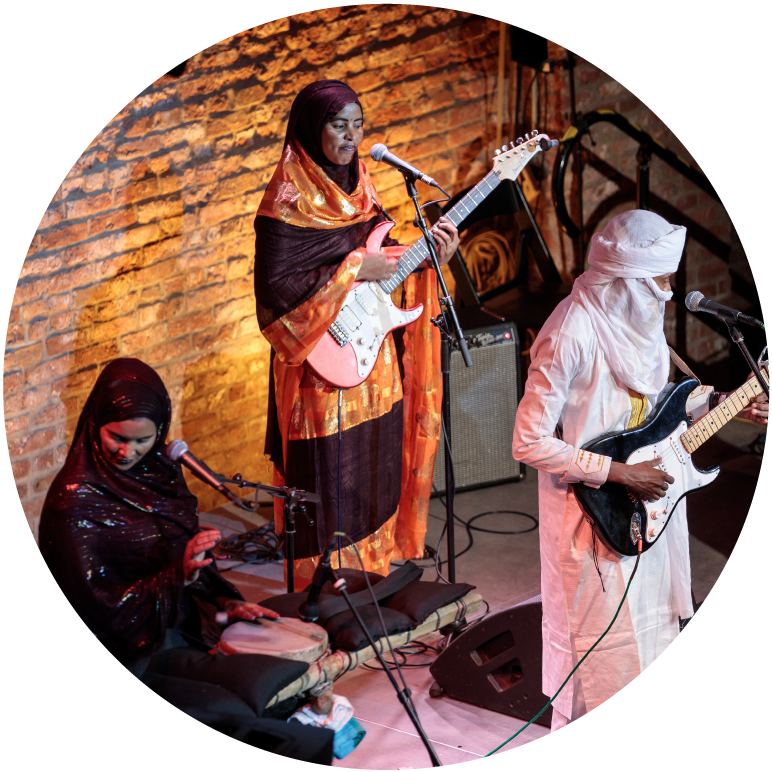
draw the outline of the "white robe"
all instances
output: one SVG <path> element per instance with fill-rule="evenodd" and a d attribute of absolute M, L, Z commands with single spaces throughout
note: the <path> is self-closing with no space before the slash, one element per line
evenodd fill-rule
<path fill-rule="evenodd" d="M 543 691 L 552 697 L 571 670 L 607 628 L 620 604 L 636 558 L 618 556 L 596 538 L 595 547 L 605 592 L 594 563 L 592 530 L 568 483 L 604 484 L 610 467 L 610 458 L 586 453 L 580 448 L 604 433 L 627 429 L 633 407 L 629 389 L 612 374 L 586 311 L 569 297 L 561 303 L 545 324 L 531 349 L 532 361 L 523 399 L 519 404 L 513 440 L 513 457 L 539 470 L 539 498 L 543 617 Z M 671 517 L 663 538 L 641 556 L 639 568 L 625 603 L 611 631 L 585 661 L 554 703 L 555 710 L 572 720 L 605 701 L 647 667 L 678 634 L 678 619 L 692 616 L 688 535 L 685 504 L 683 500 Z M 710 387 L 699 387 L 691 396 L 686 409 L 696 419 L 706 412 Z"/>

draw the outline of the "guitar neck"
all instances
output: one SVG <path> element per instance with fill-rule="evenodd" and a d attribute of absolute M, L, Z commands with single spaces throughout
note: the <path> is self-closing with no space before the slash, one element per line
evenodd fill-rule
<path fill-rule="evenodd" d="M 695 423 L 685 432 L 681 436 L 682 443 L 689 453 L 693 452 L 738 414 L 747 407 L 754 397 L 762 393 L 763 389 L 756 376 L 755 376 L 730 395 L 720 404 Z M 768 385 L 768 373 L 762 369 L 762 375 Z"/>
<path fill-rule="evenodd" d="M 475 209 L 481 204 L 484 200 L 500 183 L 501 179 L 498 171 L 494 169 L 485 176 L 482 181 L 473 188 L 445 215 L 456 227 Z M 411 246 L 401 257 L 398 264 L 398 269 L 390 279 L 378 282 L 381 288 L 390 295 L 430 254 L 424 239 L 422 238 Z"/>

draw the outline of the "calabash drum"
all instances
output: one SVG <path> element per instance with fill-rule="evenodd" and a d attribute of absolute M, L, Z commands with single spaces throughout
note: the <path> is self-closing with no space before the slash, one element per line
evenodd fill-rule
<path fill-rule="evenodd" d="M 246 653 L 263 654 L 305 662 L 315 662 L 328 650 L 329 642 L 326 630 L 321 626 L 290 617 L 275 619 L 260 618 L 251 622 L 239 621 L 227 627 L 222 633 L 218 648 L 226 654 Z"/>

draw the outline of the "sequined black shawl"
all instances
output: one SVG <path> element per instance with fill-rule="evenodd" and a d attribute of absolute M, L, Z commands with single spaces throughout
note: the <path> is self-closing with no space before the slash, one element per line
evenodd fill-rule
<path fill-rule="evenodd" d="M 181 557 L 187 543 L 198 530 L 197 499 L 189 492 L 179 464 L 170 460 L 164 451 L 171 415 L 171 403 L 165 386 L 154 370 L 137 359 L 118 359 L 106 365 L 84 407 L 65 463 L 48 492 L 40 521 L 40 548 L 47 563 L 64 594 L 92 632 L 122 661 L 128 664 L 160 647 L 167 628 L 183 628 L 192 617 L 191 594 L 238 596 L 212 566 L 201 573 L 200 581 L 185 590 Z M 158 429 L 155 446 L 136 466 L 124 471 L 112 466 L 103 455 L 99 439 L 99 427 L 111 421 L 152 414 Z"/>

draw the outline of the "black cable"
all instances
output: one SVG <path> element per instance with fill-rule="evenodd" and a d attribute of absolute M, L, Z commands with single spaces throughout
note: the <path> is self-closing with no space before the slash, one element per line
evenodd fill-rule
<path fill-rule="evenodd" d="M 342 494 L 341 470 L 342 462 L 342 430 L 341 423 L 342 389 L 339 389 L 338 400 L 338 508 L 338 531 L 342 532 L 342 504 L 341 500 Z M 339 535 L 337 548 L 338 554 L 338 567 L 342 569 L 341 552 L 341 538 Z"/>
<path fill-rule="evenodd" d="M 246 564 L 259 565 L 283 559 L 282 542 L 276 534 L 273 522 L 271 522 L 257 528 L 229 537 L 221 539 L 215 547 L 226 555 L 216 557 L 220 559 L 228 559 L 239 560 Z M 219 568 L 220 572 L 231 570 L 239 566 L 233 566 L 226 568 Z"/>

